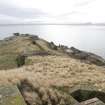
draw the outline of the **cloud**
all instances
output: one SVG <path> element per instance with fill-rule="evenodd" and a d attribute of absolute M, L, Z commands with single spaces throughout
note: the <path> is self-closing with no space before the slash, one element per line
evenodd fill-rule
<path fill-rule="evenodd" d="M 104 12 L 105 8 L 104 3 L 105 5 L 105 0 L 0 0 L 0 20 L 6 22 L 10 20 L 11 22 L 13 19 L 13 22 L 33 22 L 67 22 L 67 23 L 72 22 L 104 22 L 105 17 Z"/>
<path fill-rule="evenodd" d="M 25 18 L 29 18 L 33 17 L 37 18 L 41 16 L 47 16 L 47 14 L 38 9 L 31 9 L 29 8 L 23 9 L 10 7 L 9 9 L 7 8 L 0 8 L 0 13 L 6 15 L 16 17 Z"/>
<path fill-rule="evenodd" d="M 25 8 L 17 7 L 17 5 L 12 5 L 11 3 L 11 5 L 7 3 L 8 4 L 1 3 L 0 6 L 0 14 L 2 14 L 14 17 L 26 18 L 33 17 L 37 18 L 38 17 L 43 16 L 47 16 L 47 13 L 46 13 L 41 10 L 37 8 L 27 8 L 29 7 Z"/>
<path fill-rule="evenodd" d="M 17 20 L 24 21 L 24 20 L 28 20 L 29 19 L 30 21 L 31 18 L 34 19 L 32 18 L 36 19 L 42 17 L 43 18 L 44 17 L 48 17 L 48 14 L 42 11 L 41 9 L 37 8 L 26 7 L 22 7 L 18 4 L 16 4 L 16 1 L 14 4 L 13 0 L 11 0 L 8 2 L 8 0 L 3 0 L 5 1 L 1 0 L 0 3 L 0 20 L 2 21 L 6 21 L 4 20 L 9 21 L 13 21 L 11 20 L 18 22 Z M 25 1 L 23 0 L 24 2 L 25 4 Z M 21 3 L 23 3 L 22 1 Z M 17 0 L 14 0 L 15 1 Z"/>
<path fill-rule="evenodd" d="M 91 22 L 95 23 L 98 22 L 96 23 L 100 22 L 98 23 L 103 22 L 105 22 L 105 13 L 104 15 L 105 5 L 104 7 L 105 1 L 103 0 L 90 0 L 92 1 L 88 0 L 83 0 L 85 1 L 81 0 L 82 1 L 78 0 L 76 1 L 79 1 L 75 3 L 74 8 L 69 11 L 71 12 L 66 12 L 62 14 L 57 16 L 58 20 L 64 23 L 71 23 L 80 22 L 80 23 L 84 22 L 82 23 L 87 22 Z"/>
<path fill-rule="evenodd" d="M 79 7 L 83 6 L 86 6 L 96 1 L 97 0 L 83 0 L 85 1 L 82 0 L 80 1 L 74 5 Z"/>

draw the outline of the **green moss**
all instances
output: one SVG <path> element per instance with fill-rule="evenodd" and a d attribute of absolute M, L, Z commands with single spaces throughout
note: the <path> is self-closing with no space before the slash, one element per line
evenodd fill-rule
<path fill-rule="evenodd" d="M 4 55 L 0 55 L 0 69 L 9 69 L 17 67 L 16 58 L 17 55 L 15 54 L 8 54 Z"/>
<path fill-rule="evenodd" d="M 7 86 L 0 86 L 0 105 L 26 105 L 25 101 L 24 100 L 17 87 L 15 86 L 9 85 L 5 85 Z"/>
<path fill-rule="evenodd" d="M 20 97 L 20 95 L 16 95 L 18 96 L 12 97 L 5 98 L 5 99 L 2 104 L 1 102 L 0 105 L 26 105 L 25 101 L 24 101 L 23 97 Z"/>

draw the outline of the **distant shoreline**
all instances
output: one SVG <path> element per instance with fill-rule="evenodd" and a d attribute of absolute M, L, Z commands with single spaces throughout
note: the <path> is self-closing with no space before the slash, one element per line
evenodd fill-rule
<path fill-rule="evenodd" d="M 105 26 L 105 24 L 55 24 L 57 23 L 53 24 L 46 24 L 40 23 L 42 24 L 37 23 L 39 24 L 0 24 L 0 26 L 15 25 L 66 25 L 79 26 Z"/>

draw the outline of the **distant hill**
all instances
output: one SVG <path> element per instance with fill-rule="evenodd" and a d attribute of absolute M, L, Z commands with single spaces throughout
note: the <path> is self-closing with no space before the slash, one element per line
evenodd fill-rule
<path fill-rule="evenodd" d="M 58 46 L 53 43 L 54 42 L 49 42 L 43 39 L 42 39 L 35 35 L 24 34 L 14 33 L 14 35 L 10 37 L 3 39 L 5 40 L 0 40 L 0 69 L 8 69 L 15 68 L 21 66 L 25 64 L 25 58 L 29 56 L 34 56 L 39 55 L 43 56 L 50 55 L 54 55 L 65 56 L 72 57 L 76 59 L 79 59 L 84 62 L 89 63 L 93 63 L 97 65 L 104 66 L 105 64 L 105 60 L 102 58 L 94 54 L 82 51 L 79 50 L 73 47 L 69 48 L 67 46 L 61 45 Z"/>

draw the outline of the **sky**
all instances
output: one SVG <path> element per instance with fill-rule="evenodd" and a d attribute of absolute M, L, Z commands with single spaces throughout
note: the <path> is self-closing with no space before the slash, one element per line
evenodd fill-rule
<path fill-rule="evenodd" d="M 105 0 L 0 0 L 0 24 L 17 23 L 83 23 L 87 22 L 98 23 L 102 22 L 101 23 L 105 22 Z"/>

